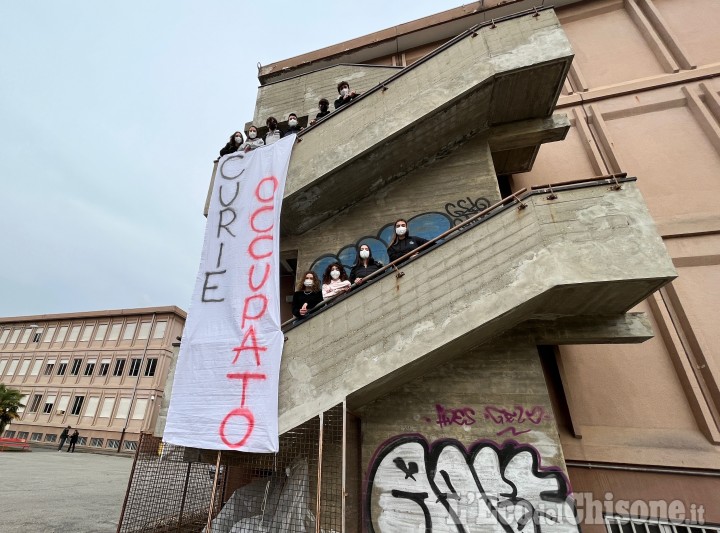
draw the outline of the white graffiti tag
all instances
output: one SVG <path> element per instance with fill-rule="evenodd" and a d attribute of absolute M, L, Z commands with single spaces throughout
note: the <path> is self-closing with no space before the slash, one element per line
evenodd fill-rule
<path fill-rule="evenodd" d="M 488 442 L 478 442 L 468 450 L 458 441 L 448 440 L 429 446 L 424 438 L 415 435 L 400 437 L 384 445 L 379 451 L 371 468 L 367 491 L 367 514 L 369 531 L 401 533 L 433 532 L 534 533 L 578 533 L 573 503 L 564 474 L 556 469 L 542 468 L 537 450 L 531 446 L 508 442 L 501 446 Z"/>

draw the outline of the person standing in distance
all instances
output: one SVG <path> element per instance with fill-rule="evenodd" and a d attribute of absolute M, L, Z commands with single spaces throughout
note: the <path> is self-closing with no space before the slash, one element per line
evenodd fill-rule
<path fill-rule="evenodd" d="M 278 129 L 278 123 L 276 118 L 271 116 L 266 120 L 266 124 L 268 128 L 268 131 L 265 137 L 264 141 L 265 145 L 270 145 L 280 140 L 283 136 L 282 132 Z"/>
<path fill-rule="evenodd" d="M 316 305 L 323 301 L 321 290 L 320 281 L 317 276 L 313 271 L 309 270 L 303 276 L 302 280 L 298 283 L 296 292 L 293 295 L 292 310 L 293 315 L 298 319 L 305 318 Z"/>
<path fill-rule="evenodd" d="M 345 81 L 341 81 L 337 87 L 338 92 L 340 96 L 335 100 L 334 105 L 336 110 L 345 105 L 359 96 L 360 94 L 350 90 L 349 83 Z"/>
<path fill-rule="evenodd" d="M 71 452 L 74 453 L 76 444 L 79 438 L 79 433 L 77 429 L 76 429 L 70 438 L 70 443 L 68 447 L 67 452 Z"/>
<path fill-rule="evenodd" d="M 60 435 L 60 442 L 58 447 L 58 451 L 61 451 L 65 443 L 69 436 L 69 431 L 71 428 L 71 426 L 66 426 L 68 427 L 64 428 Z"/>

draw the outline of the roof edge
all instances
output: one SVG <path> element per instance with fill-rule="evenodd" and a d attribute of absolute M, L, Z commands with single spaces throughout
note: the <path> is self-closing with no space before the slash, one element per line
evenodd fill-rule
<path fill-rule="evenodd" d="M 84 318 L 109 317 L 136 315 L 163 314 L 174 314 L 185 320 L 187 317 L 187 312 L 176 306 L 155 306 L 157 307 L 135 308 L 109 310 L 89 311 L 71 313 L 64 313 L 33 315 L 26 315 L 10 317 L 0 317 L 0 324 L 4 324 L 20 322 L 35 322 Z"/>

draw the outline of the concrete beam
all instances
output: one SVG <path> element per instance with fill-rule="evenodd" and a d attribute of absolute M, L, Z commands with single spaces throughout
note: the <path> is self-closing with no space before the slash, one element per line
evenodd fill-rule
<path fill-rule="evenodd" d="M 551 320 L 529 320 L 517 328 L 518 332 L 531 335 L 537 344 L 557 345 L 578 344 L 631 344 L 644 342 L 654 336 L 650 320 L 646 313 L 635 312 L 611 316 L 582 316 L 564 317 Z"/>
<path fill-rule="evenodd" d="M 490 147 L 493 152 L 509 150 L 564 140 L 570 127 L 570 122 L 566 114 L 560 115 L 556 114 L 546 118 L 526 120 L 494 127 L 490 129 L 489 134 Z"/>

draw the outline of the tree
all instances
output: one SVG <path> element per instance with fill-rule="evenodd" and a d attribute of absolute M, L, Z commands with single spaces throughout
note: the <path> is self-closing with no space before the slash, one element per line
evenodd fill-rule
<path fill-rule="evenodd" d="M 26 406 L 21 403 L 23 395 L 20 391 L 6 387 L 4 384 L 0 384 L 0 436 L 3 433 L 5 426 L 9 424 L 12 420 L 19 417 L 18 410 Z"/>

